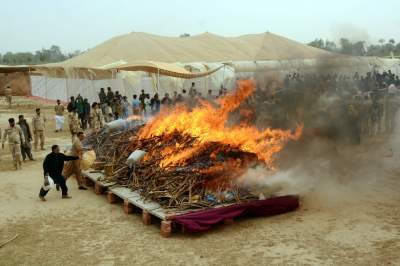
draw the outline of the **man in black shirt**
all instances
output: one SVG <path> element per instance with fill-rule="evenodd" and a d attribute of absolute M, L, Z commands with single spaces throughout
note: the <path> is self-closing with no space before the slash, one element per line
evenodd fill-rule
<path fill-rule="evenodd" d="M 144 91 L 145 90 L 141 90 L 141 93 L 139 97 L 139 100 L 141 104 L 141 108 L 145 113 L 145 103 L 146 95 Z"/>
<path fill-rule="evenodd" d="M 68 194 L 68 190 L 65 179 L 62 175 L 64 165 L 64 161 L 76 160 L 80 158 L 77 156 L 67 156 L 62 153 L 60 153 L 58 145 L 53 145 L 51 153 L 47 155 L 43 163 L 44 176 L 45 180 L 45 185 L 49 185 L 48 177 L 50 176 L 54 181 L 54 183 L 60 186 L 62 191 L 62 198 L 66 199 L 71 198 Z M 46 201 L 45 197 L 49 190 L 46 190 L 42 187 L 40 190 L 39 197 L 42 201 Z"/>
<path fill-rule="evenodd" d="M 75 98 L 72 96 L 71 98 L 70 96 L 70 101 L 67 106 L 67 110 L 69 113 L 74 111 L 75 110 L 76 110 Z"/>
<path fill-rule="evenodd" d="M 114 97 L 114 93 L 112 91 L 111 87 L 107 87 L 107 103 L 109 103 L 111 104 L 112 100 L 113 102 Z"/>
<path fill-rule="evenodd" d="M 107 96 L 104 90 L 104 88 L 101 88 L 99 94 L 98 93 L 100 104 L 105 104 L 107 100 Z"/>

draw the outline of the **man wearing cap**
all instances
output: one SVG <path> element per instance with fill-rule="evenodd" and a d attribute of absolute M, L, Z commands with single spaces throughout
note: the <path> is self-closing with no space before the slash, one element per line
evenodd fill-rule
<path fill-rule="evenodd" d="M 29 125 L 26 120 L 25 120 L 23 115 L 19 115 L 19 120 L 17 124 L 21 129 L 25 138 L 23 143 L 21 143 L 21 148 L 22 158 L 25 163 L 25 161 L 28 156 L 29 160 L 34 161 L 31 150 L 32 146 L 31 144 L 32 138 L 31 130 L 30 129 Z"/>
<path fill-rule="evenodd" d="M 81 127 L 81 122 L 79 119 L 78 115 L 76 111 L 73 111 L 68 114 L 68 116 L 69 126 L 71 134 L 72 142 L 74 139 L 74 138 L 79 131 L 81 130 L 82 126 Z"/>
<path fill-rule="evenodd" d="M 66 180 L 71 176 L 74 174 L 78 184 L 78 188 L 81 190 L 86 190 L 88 189 L 84 186 L 81 174 L 81 166 L 80 166 L 83 153 L 83 149 L 81 141 L 85 138 L 84 132 L 80 131 L 79 131 L 75 137 L 73 137 L 72 147 L 71 148 L 70 155 L 76 157 L 78 157 L 78 159 L 73 161 L 65 166 L 63 172 L 63 176 L 64 176 Z"/>
<path fill-rule="evenodd" d="M 43 163 L 44 177 L 44 184 L 49 186 L 49 182 L 48 178 L 51 177 L 54 181 L 54 183 L 60 186 L 62 191 L 62 198 L 67 199 L 72 198 L 68 194 L 68 189 L 66 185 L 66 181 L 62 175 L 62 171 L 64 166 L 64 161 L 72 161 L 80 158 L 77 156 L 67 156 L 62 153 L 60 153 L 58 145 L 53 145 L 51 153 L 47 155 Z M 46 201 L 45 197 L 49 190 L 46 190 L 43 186 L 39 193 L 39 197 L 42 201 Z"/>
<path fill-rule="evenodd" d="M 45 125 L 46 119 L 45 117 L 41 115 L 40 108 L 35 109 L 36 113 L 32 119 L 32 125 L 34 136 L 34 147 L 36 151 L 40 139 L 40 141 L 41 150 L 44 150 L 45 138 L 44 133 L 45 129 Z"/>
<path fill-rule="evenodd" d="M 22 165 L 21 160 L 21 152 L 20 145 L 25 143 L 25 138 L 22 131 L 20 127 L 15 124 L 15 122 L 14 118 L 10 118 L 8 121 L 9 123 L 9 127 L 4 131 L 3 136 L 2 143 L 2 147 L 4 150 L 4 144 L 7 138 L 8 138 L 9 149 L 10 149 L 12 155 L 14 166 L 16 170 L 21 169 Z"/>

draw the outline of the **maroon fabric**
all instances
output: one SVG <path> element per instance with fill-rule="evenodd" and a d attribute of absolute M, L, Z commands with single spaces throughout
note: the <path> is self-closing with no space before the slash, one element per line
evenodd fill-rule
<path fill-rule="evenodd" d="M 288 196 L 276 197 L 264 200 L 256 200 L 224 207 L 214 208 L 181 215 L 177 215 L 174 219 L 174 221 L 180 224 L 189 232 L 197 233 L 200 232 L 204 232 L 208 230 L 214 225 L 222 222 L 225 220 L 231 219 L 243 216 L 268 216 L 280 214 L 293 211 L 299 207 L 299 200 L 298 196 Z"/>

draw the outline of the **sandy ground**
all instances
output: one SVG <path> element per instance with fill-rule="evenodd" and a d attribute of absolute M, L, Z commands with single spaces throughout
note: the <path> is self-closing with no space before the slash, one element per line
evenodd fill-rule
<path fill-rule="evenodd" d="M 47 202 L 40 202 L 37 196 L 42 180 L 41 163 L 51 144 L 69 145 L 68 133 L 56 134 L 49 129 L 47 151 L 33 154 L 38 161 L 25 163 L 21 171 L 13 171 L 8 149 L 0 151 L 0 243 L 18 233 L 18 238 L 0 249 L 0 265 L 400 265 L 400 182 L 399 151 L 394 150 L 394 155 L 386 158 L 387 149 L 377 150 L 372 144 L 360 149 L 342 149 L 343 156 L 349 155 L 356 161 L 362 160 L 365 155 L 376 154 L 376 158 L 385 158 L 364 176 L 360 174 L 357 181 L 331 184 L 324 182 L 303 197 L 302 206 L 298 211 L 274 217 L 241 219 L 232 225 L 222 225 L 203 235 L 191 235 L 177 234 L 168 239 L 162 238 L 157 225 L 143 226 L 139 215 L 125 215 L 120 205 L 108 205 L 104 196 L 97 196 L 91 191 L 79 191 L 74 179 L 67 181 L 72 199 L 64 201 L 56 190 L 49 193 Z M 16 109 L 7 110 L 0 104 L 0 125 L 3 129 L 8 116 L 17 114 Z M 17 111 L 27 115 L 35 105 L 24 102 Z M 52 118 L 52 109 L 46 109 L 45 114 Z M 55 123 L 50 119 L 50 129 Z"/>

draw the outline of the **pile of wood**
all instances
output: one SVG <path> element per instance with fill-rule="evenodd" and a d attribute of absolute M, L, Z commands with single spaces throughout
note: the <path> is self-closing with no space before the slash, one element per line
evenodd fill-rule
<path fill-rule="evenodd" d="M 113 174 L 107 177 L 108 181 L 113 181 L 139 192 L 144 198 L 153 200 L 165 207 L 180 209 L 209 207 L 223 203 L 238 202 L 254 197 L 246 191 L 238 188 L 234 181 L 250 166 L 261 163 L 255 154 L 244 152 L 234 147 L 220 143 L 212 142 L 199 145 L 194 137 L 176 132 L 171 134 L 142 139 L 137 138 L 141 126 L 128 130 L 109 134 L 103 131 L 87 137 L 84 144 L 94 149 L 99 160 L 108 163 L 112 163 L 113 169 Z M 128 156 L 136 150 L 142 150 L 148 152 L 142 160 L 131 168 L 126 163 Z"/>

